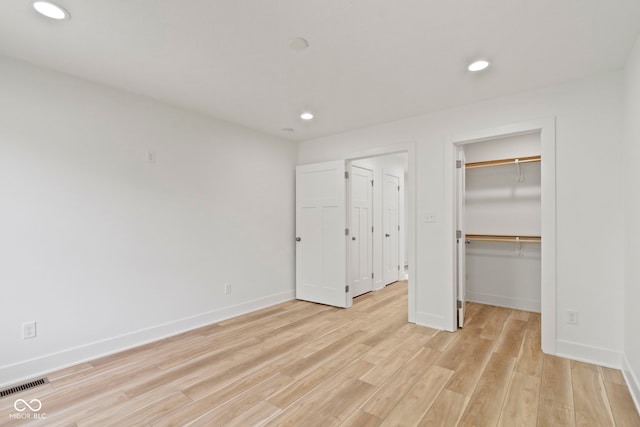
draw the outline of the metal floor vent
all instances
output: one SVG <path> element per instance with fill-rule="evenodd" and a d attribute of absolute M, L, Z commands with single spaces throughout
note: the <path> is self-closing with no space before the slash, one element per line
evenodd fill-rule
<path fill-rule="evenodd" d="M 0 391 L 0 399 L 10 395 L 42 385 L 49 383 L 48 378 L 44 377 L 35 380 L 29 381 L 29 382 L 7 388 Z"/>

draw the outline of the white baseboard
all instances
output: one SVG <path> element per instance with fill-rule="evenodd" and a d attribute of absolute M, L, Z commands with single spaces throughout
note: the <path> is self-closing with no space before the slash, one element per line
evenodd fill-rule
<path fill-rule="evenodd" d="M 444 323 L 444 317 L 441 315 L 435 315 L 427 313 L 421 312 L 416 312 L 415 324 L 428 327 L 435 329 L 441 330 L 445 330 Z"/>
<path fill-rule="evenodd" d="M 625 355 L 623 358 L 623 362 L 622 371 L 627 385 L 638 412 L 640 412 L 640 381 L 638 375 L 634 372 Z"/>
<path fill-rule="evenodd" d="M 293 290 L 249 301 L 233 306 L 226 307 L 191 317 L 159 325 L 146 329 L 119 336 L 114 337 L 28 360 L 14 364 L 0 367 L 0 388 L 35 378 L 71 366 L 125 350 L 214 323 L 281 303 L 295 298 L 295 291 Z"/>
<path fill-rule="evenodd" d="M 621 370 L 623 357 L 622 353 L 617 352 L 610 350 L 561 340 L 557 340 L 556 345 L 556 356 L 562 357 L 578 361 Z"/>
<path fill-rule="evenodd" d="M 467 290 L 465 296 L 467 301 L 496 306 L 534 312 L 541 313 L 541 302 L 538 300 L 534 300 L 522 298 L 516 298 L 494 295 L 471 291 Z"/>

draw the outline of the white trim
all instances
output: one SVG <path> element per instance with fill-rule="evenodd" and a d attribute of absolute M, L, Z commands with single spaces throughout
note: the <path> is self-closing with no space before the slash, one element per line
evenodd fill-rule
<path fill-rule="evenodd" d="M 416 324 L 422 326 L 433 328 L 433 329 L 444 330 L 444 317 L 441 315 L 436 315 L 428 313 L 420 312 L 416 312 Z"/>
<path fill-rule="evenodd" d="M 556 344 L 556 356 L 596 365 L 617 369 L 621 369 L 623 356 L 622 353 L 598 347 L 591 346 L 563 340 L 558 340 Z"/>
<path fill-rule="evenodd" d="M 465 296 L 466 301 L 502 307 L 534 312 L 539 313 L 541 310 L 541 302 L 538 300 L 523 298 L 516 298 L 471 291 L 467 290 Z"/>
<path fill-rule="evenodd" d="M 640 412 L 640 381 L 637 374 L 632 370 L 631 366 L 628 361 L 625 354 L 622 361 L 622 372 L 629 390 L 638 412 Z"/>
<path fill-rule="evenodd" d="M 266 297 L 253 300 L 233 306 L 223 308 L 180 320 L 155 326 L 150 328 L 80 346 L 10 365 L 0 367 L 0 388 L 21 382 L 81 363 L 156 341 L 194 329 L 275 305 L 295 298 L 295 290 L 290 290 Z"/>
<path fill-rule="evenodd" d="M 460 133 L 444 140 L 444 157 L 444 219 L 450 238 L 445 240 L 445 249 L 450 255 L 448 261 L 449 281 L 450 285 L 448 298 L 450 302 L 445 309 L 446 330 L 456 330 L 456 293 L 454 269 L 455 265 L 455 222 L 453 221 L 455 212 L 455 155 L 456 147 L 463 144 L 478 142 L 514 135 L 540 132 L 542 162 L 541 167 L 542 205 L 541 228 L 543 238 L 541 245 L 541 290 L 542 348 L 545 353 L 556 354 L 556 195 L 556 127 L 555 118 L 551 117 L 486 129 Z"/>

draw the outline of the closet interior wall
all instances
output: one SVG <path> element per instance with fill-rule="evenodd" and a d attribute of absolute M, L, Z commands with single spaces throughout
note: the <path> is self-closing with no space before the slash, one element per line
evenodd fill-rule
<path fill-rule="evenodd" d="M 465 194 L 465 235 L 523 236 L 525 242 L 516 242 L 514 238 L 503 242 L 478 240 L 468 237 L 466 241 L 466 297 L 468 301 L 537 312 L 541 311 L 541 244 L 536 242 L 527 242 L 524 236 L 541 236 L 541 176 L 540 161 L 520 164 L 496 165 L 473 168 L 466 167 Z M 540 133 L 534 133 L 464 145 L 465 164 L 502 159 L 513 159 L 541 155 Z"/>

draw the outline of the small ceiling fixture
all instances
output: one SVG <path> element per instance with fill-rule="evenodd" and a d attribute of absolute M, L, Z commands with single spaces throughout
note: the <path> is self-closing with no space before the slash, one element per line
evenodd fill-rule
<path fill-rule="evenodd" d="M 300 116 L 301 119 L 307 121 L 309 121 L 313 119 L 314 117 L 314 115 L 310 112 L 303 112 Z"/>
<path fill-rule="evenodd" d="M 468 65 L 468 70 L 474 72 L 480 71 L 485 69 L 491 64 L 486 60 L 478 60 Z"/>
<path fill-rule="evenodd" d="M 294 129 L 292 128 L 282 128 L 281 131 L 287 133 L 293 133 L 294 131 Z"/>
<path fill-rule="evenodd" d="M 300 51 L 306 49 L 309 45 L 308 41 L 306 39 L 299 37 L 295 38 L 294 38 L 289 41 L 289 47 L 293 50 Z"/>
<path fill-rule="evenodd" d="M 66 20 L 70 19 L 70 15 L 68 11 L 62 7 L 54 3 L 47 1 L 34 1 L 33 4 L 34 9 L 41 14 L 49 18 L 57 20 Z"/>

